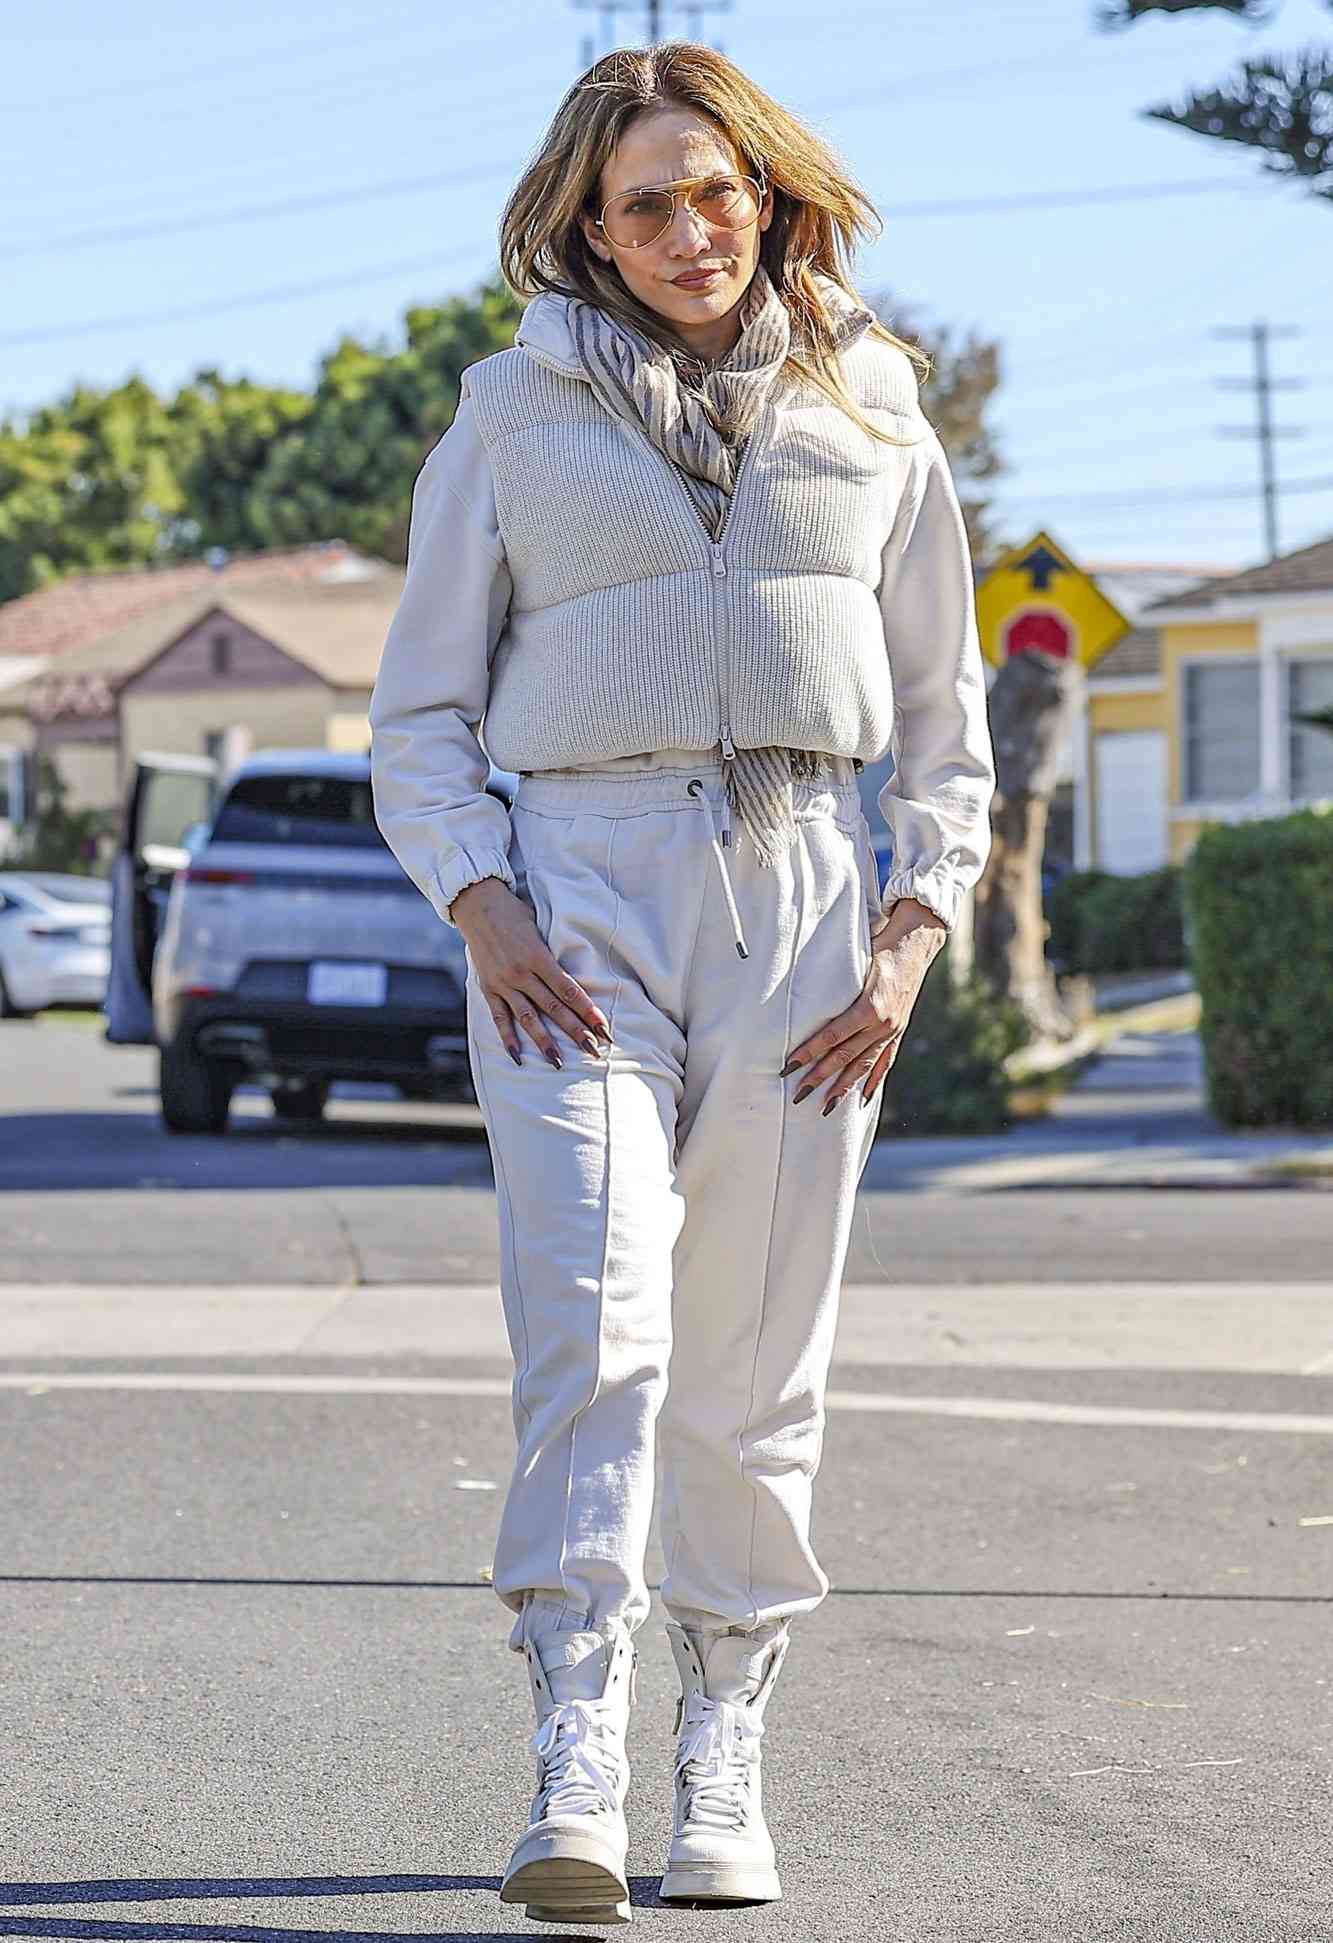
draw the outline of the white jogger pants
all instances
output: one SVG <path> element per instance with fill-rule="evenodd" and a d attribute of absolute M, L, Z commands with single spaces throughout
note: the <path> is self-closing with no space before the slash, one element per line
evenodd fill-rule
<path fill-rule="evenodd" d="M 791 1049 L 857 998 L 867 974 L 879 883 L 851 762 L 838 760 L 836 778 L 793 783 L 798 837 L 779 866 L 763 868 L 742 835 L 726 846 L 722 759 L 707 752 L 671 749 L 567 769 L 523 773 L 512 810 L 511 865 L 548 947 L 608 1017 L 614 1046 L 590 1055 L 547 1018 L 563 1064 L 555 1070 L 521 1029 L 522 1065 L 513 1064 L 468 961 L 469 1058 L 493 1157 L 498 1196 L 503 1307 L 515 1366 L 512 1396 L 517 1452 L 494 1550 L 493 1588 L 517 1618 L 509 1644 L 521 1651 L 525 1603 L 596 1629 L 615 1619 L 636 1630 L 650 1611 L 644 1561 L 660 1451 L 664 1607 L 686 1626 L 758 1628 L 816 1607 L 829 1588 L 810 1541 L 811 1495 L 824 1435 L 824 1392 L 857 1185 L 870 1151 L 880 1095 L 863 1104 L 858 1083 L 826 1118 L 823 1085 L 793 1105 L 809 1066 L 780 1078 Z"/>

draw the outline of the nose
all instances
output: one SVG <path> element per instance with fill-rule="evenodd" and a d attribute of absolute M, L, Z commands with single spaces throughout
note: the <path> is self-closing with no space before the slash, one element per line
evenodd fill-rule
<path fill-rule="evenodd" d="M 711 244 L 713 232 L 686 196 L 680 195 L 667 234 L 668 244 L 672 254 L 697 254 L 696 250 L 690 247 L 696 237 L 702 240 L 705 249 Z"/>

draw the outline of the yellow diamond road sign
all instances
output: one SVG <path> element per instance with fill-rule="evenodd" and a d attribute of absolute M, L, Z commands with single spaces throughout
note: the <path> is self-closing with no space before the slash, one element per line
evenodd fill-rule
<path fill-rule="evenodd" d="M 1012 655 L 1041 650 L 1090 667 L 1131 629 L 1132 624 L 1044 529 L 1023 545 L 1008 551 L 977 587 L 977 612 L 983 651 L 992 663 L 1001 667 Z"/>

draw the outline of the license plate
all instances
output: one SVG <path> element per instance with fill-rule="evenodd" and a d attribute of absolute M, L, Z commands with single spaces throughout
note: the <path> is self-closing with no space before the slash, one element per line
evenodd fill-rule
<path fill-rule="evenodd" d="M 310 1003 L 377 1006 L 384 1003 L 387 991 L 387 968 L 381 964 L 334 961 L 314 961 L 309 965 L 307 993 Z"/>

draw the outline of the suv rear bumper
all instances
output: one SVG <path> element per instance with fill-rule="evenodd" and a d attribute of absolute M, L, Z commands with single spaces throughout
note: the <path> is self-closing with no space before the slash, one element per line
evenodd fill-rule
<path fill-rule="evenodd" d="M 474 1097 L 467 1055 L 466 1009 L 390 1005 L 372 1008 L 254 1000 L 221 993 L 210 997 L 182 997 L 164 1002 L 157 1017 L 161 1043 L 183 1040 L 202 1056 L 235 1064 L 259 1083 L 292 1078 L 434 1082 L 466 1099 Z"/>

